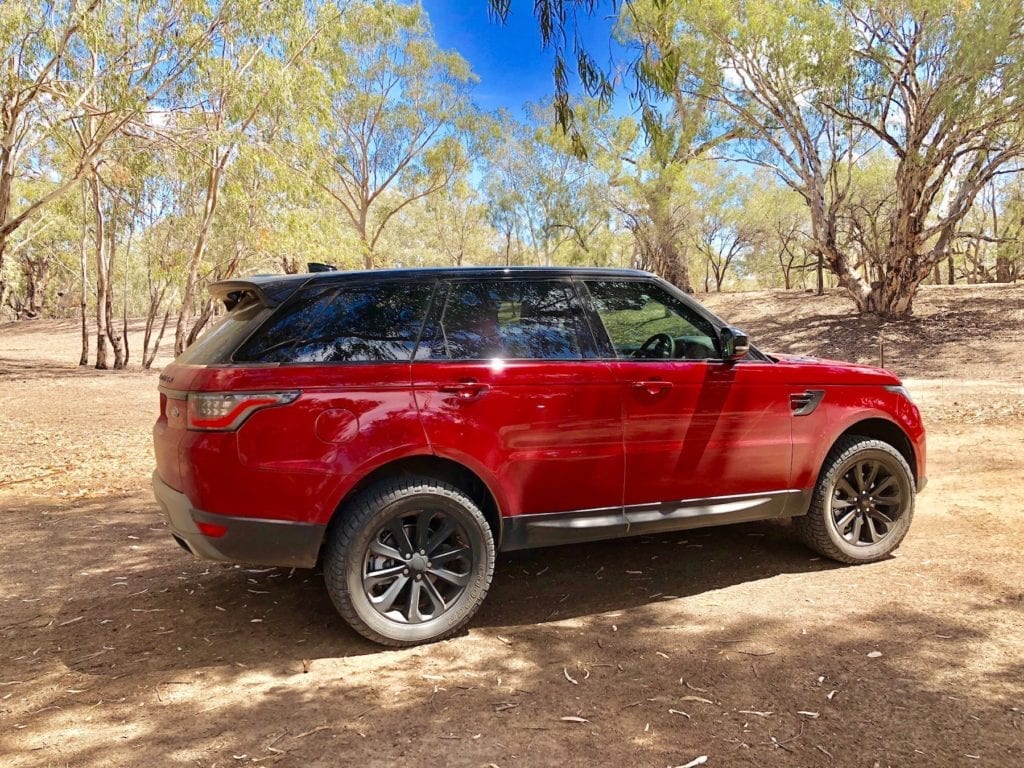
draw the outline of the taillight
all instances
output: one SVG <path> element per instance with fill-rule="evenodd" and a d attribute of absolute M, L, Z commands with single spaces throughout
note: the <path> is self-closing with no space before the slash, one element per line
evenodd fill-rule
<path fill-rule="evenodd" d="M 191 430 L 216 431 L 227 431 L 236 429 L 256 411 L 266 408 L 291 403 L 301 395 L 299 391 L 280 392 L 228 393 L 213 393 L 189 392 L 187 400 L 187 428 Z"/>

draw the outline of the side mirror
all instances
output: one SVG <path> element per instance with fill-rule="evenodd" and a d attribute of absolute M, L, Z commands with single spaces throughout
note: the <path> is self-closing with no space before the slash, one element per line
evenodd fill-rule
<path fill-rule="evenodd" d="M 749 338 L 747 334 L 737 328 L 731 327 L 727 327 L 722 330 L 720 335 L 722 347 L 723 361 L 736 361 L 746 356 L 749 351 Z"/>

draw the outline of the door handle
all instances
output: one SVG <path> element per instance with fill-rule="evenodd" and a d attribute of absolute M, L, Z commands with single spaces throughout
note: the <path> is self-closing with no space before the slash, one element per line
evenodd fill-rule
<path fill-rule="evenodd" d="M 649 394 L 654 395 L 665 390 L 672 388 L 672 382 L 661 380 L 644 380 L 642 381 L 634 381 L 631 385 L 633 389 L 646 391 Z"/>
<path fill-rule="evenodd" d="M 468 401 L 476 399 L 486 393 L 490 388 L 488 384 L 478 382 L 474 380 L 464 380 L 464 381 L 440 384 L 437 388 L 439 392 L 457 395 L 460 399 Z"/>

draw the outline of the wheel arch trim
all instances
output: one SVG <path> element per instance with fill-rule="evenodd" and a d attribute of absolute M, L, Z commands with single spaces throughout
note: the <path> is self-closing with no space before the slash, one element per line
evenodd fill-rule
<path fill-rule="evenodd" d="M 346 503 L 362 490 L 385 477 L 398 474 L 423 475 L 447 482 L 468 494 L 480 507 L 491 528 L 496 547 L 499 547 L 503 532 L 503 510 L 507 509 L 505 498 L 497 491 L 498 485 L 490 474 L 475 464 L 425 450 L 414 450 L 391 456 L 364 466 L 347 477 L 327 525 L 332 525 L 343 512 Z"/>

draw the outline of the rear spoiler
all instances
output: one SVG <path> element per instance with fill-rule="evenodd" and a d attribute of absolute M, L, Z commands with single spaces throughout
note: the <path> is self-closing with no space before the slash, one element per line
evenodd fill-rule
<path fill-rule="evenodd" d="M 285 300 L 301 286 L 305 281 L 289 280 L 233 279 L 216 282 L 212 284 L 209 289 L 211 296 L 224 302 L 225 306 L 229 311 L 247 299 L 252 299 L 269 308 L 276 307 Z"/>

